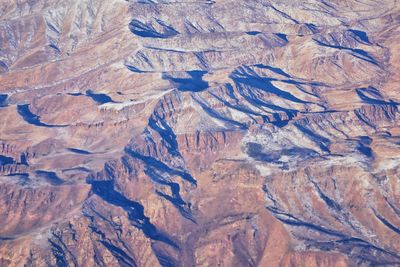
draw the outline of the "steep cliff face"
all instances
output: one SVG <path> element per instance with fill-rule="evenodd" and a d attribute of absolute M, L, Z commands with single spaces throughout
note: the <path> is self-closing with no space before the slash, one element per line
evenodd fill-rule
<path fill-rule="evenodd" d="M 0 1 L 0 266 L 339 266 L 400 266 L 400 129 L 399 124 L 400 12 L 398 0 L 372 1 L 239 1 L 235 0 L 199 1 L 55 1 Z"/>

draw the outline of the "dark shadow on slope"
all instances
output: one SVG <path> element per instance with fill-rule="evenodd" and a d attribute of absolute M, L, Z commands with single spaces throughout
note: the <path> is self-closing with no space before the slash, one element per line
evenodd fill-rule
<path fill-rule="evenodd" d="M 29 166 L 28 160 L 26 152 L 24 154 L 23 152 L 20 156 L 20 164 L 27 166 Z"/>
<path fill-rule="evenodd" d="M 195 221 L 190 211 L 187 207 L 187 203 L 183 200 L 180 194 L 180 184 L 176 183 L 169 180 L 169 173 L 165 174 L 165 173 L 156 169 L 151 166 L 146 166 L 145 171 L 146 175 L 150 177 L 152 181 L 161 185 L 170 187 L 172 197 L 157 190 L 156 193 L 160 196 L 172 203 L 178 210 L 183 217 L 195 223 Z"/>
<path fill-rule="evenodd" d="M 181 156 L 179 152 L 178 145 L 178 143 L 176 139 L 176 136 L 173 130 L 167 123 L 164 119 L 160 118 L 155 115 L 154 115 L 149 118 L 148 126 L 159 134 L 161 138 L 162 142 L 163 145 L 168 149 L 169 153 L 173 156 Z"/>
<path fill-rule="evenodd" d="M 246 33 L 246 34 L 254 36 L 262 33 L 259 31 L 249 31 L 247 32 Z"/>
<path fill-rule="evenodd" d="M 281 120 L 280 118 L 278 119 L 273 121 L 270 123 L 277 127 L 282 128 L 286 126 L 287 126 L 290 121 L 291 120 Z M 278 114 L 273 114 L 274 116 L 274 117 Z"/>
<path fill-rule="evenodd" d="M 262 145 L 257 143 L 251 143 L 251 142 L 246 144 L 246 153 L 252 158 L 253 158 L 258 161 L 269 162 L 276 162 L 279 160 L 280 156 L 279 154 L 275 153 L 265 153 L 264 154 Z"/>
<path fill-rule="evenodd" d="M 55 186 L 62 185 L 64 182 L 64 180 L 60 179 L 56 174 L 55 172 L 46 171 L 40 170 L 35 171 L 36 176 L 43 179 L 50 184 Z"/>
<path fill-rule="evenodd" d="M 368 242 L 356 237 L 350 237 L 346 238 L 340 238 L 336 240 L 326 241 L 321 241 L 313 240 L 312 247 L 316 247 L 320 250 L 327 251 L 339 250 L 343 253 L 352 255 L 353 258 L 357 258 L 362 262 L 366 264 L 368 261 L 368 266 L 397 266 L 399 262 L 400 257 L 395 253 L 386 250 L 382 248 L 377 247 Z M 355 250 L 357 254 L 355 256 Z"/>
<path fill-rule="evenodd" d="M 74 171 L 81 172 L 90 173 L 91 171 L 90 169 L 83 167 L 72 167 L 74 168 L 62 169 L 63 174 L 65 172 L 69 172 Z"/>
<path fill-rule="evenodd" d="M 252 118 L 251 115 L 261 117 L 265 122 L 266 120 L 266 116 L 258 112 L 253 111 L 248 108 L 245 106 L 238 103 L 239 104 L 233 104 L 227 101 L 215 94 L 210 92 L 210 96 L 211 95 L 216 99 L 222 103 L 227 107 L 238 111 L 248 115 L 251 119 Z"/>
<path fill-rule="evenodd" d="M 241 84 L 235 84 L 236 87 L 240 95 L 248 102 L 252 105 L 254 106 L 262 109 L 263 107 L 279 112 L 284 112 L 289 119 L 290 120 L 296 116 L 298 112 L 297 110 L 293 109 L 284 108 L 270 103 L 260 99 L 252 90 L 245 87 Z"/>
<path fill-rule="evenodd" d="M 177 35 L 179 32 L 177 31 L 172 27 L 168 25 L 164 22 L 160 20 L 156 19 L 155 22 L 157 28 L 160 28 L 157 30 L 153 25 L 149 24 L 146 24 L 138 20 L 135 19 L 130 22 L 129 27 L 130 31 L 134 34 L 141 37 L 148 38 L 169 38 Z"/>
<path fill-rule="evenodd" d="M 137 267 L 135 260 L 122 249 L 114 245 L 111 240 L 107 238 L 105 234 L 95 225 L 94 220 L 94 216 L 91 215 L 84 211 L 83 210 L 83 215 L 89 219 L 91 223 L 88 227 L 91 231 L 91 233 L 95 233 L 99 237 L 98 241 L 112 254 L 114 258 L 116 258 L 120 265 L 122 266 Z M 103 216 L 98 212 L 95 209 L 91 208 L 92 211 L 103 220 L 111 224 L 112 226 L 113 222 Z M 96 255 L 94 255 L 94 259 L 96 263 L 100 266 L 104 265 L 103 261 L 98 259 Z M 123 241 L 120 240 L 125 248 L 129 251 L 125 245 Z"/>
<path fill-rule="evenodd" d="M 174 259 L 173 259 L 167 255 L 161 252 L 156 251 L 153 246 L 153 251 L 154 251 L 157 258 L 159 262 L 162 267 L 174 267 L 179 266 L 179 265 L 175 263 Z"/>
<path fill-rule="evenodd" d="M 222 115 L 215 110 L 208 106 L 204 103 L 198 99 L 194 97 L 191 98 L 198 103 L 205 112 L 211 117 L 215 118 L 224 122 L 240 128 L 241 129 L 247 129 L 248 127 L 246 124 L 242 123 L 239 122 Z"/>
<path fill-rule="evenodd" d="M 194 223 L 196 223 L 191 213 L 186 208 L 184 204 L 179 204 L 179 199 L 176 199 L 175 197 L 165 194 L 160 191 L 157 190 L 156 192 L 159 196 L 172 203 L 178 210 L 183 217 L 193 222 Z"/>
<path fill-rule="evenodd" d="M 96 102 L 100 104 L 111 103 L 115 103 L 108 95 L 100 93 L 95 93 L 91 90 L 87 90 L 86 93 L 86 95 L 90 97 Z"/>
<path fill-rule="evenodd" d="M 272 4 L 269 4 L 265 5 L 265 6 L 270 8 L 277 12 L 279 15 L 291 21 L 296 24 L 299 24 L 299 21 L 290 16 L 287 12 L 286 14 L 285 12 L 278 9 L 274 6 Z"/>
<path fill-rule="evenodd" d="M 392 260 L 394 259 L 398 260 L 396 262 L 400 259 L 399 255 L 395 253 L 373 245 L 362 239 L 357 237 L 353 237 L 343 233 L 321 226 L 301 220 L 290 214 L 284 212 L 276 207 L 270 206 L 266 207 L 276 218 L 286 224 L 290 225 L 294 227 L 301 227 L 321 233 L 339 238 L 339 240 L 331 241 L 329 242 L 333 243 L 350 244 L 351 246 L 347 252 L 353 251 L 354 247 L 365 248 L 369 249 L 366 255 L 370 255 L 372 253 L 379 252 L 384 255 L 389 256 Z M 368 261 L 374 261 L 375 256 L 368 259 Z M 318 241 L 315 241 L 319 246 Z"/>
<path fill-rule="evenodd" d="M 392 203 L 386 198 L 388 197 L 385 197 L 385 200 L 386 202 L 396 215 L 400 217 L 400 209 L 398 208 Z"/>
<path fill-rule="evenodd" d="M 125 64 L 125 67 L 129 70 L 136 73 L 146 73 L 146 71 L 143 71 L 136 67 L 128 64 Z"/>
<path fill-rule="evenodd" d="M 133 258 L 131 258 L 128 254 L 118 247 L 113 245 L 112 243 L 107 241 L 108 240 L 102 240 L 98 241 L 101 242 L 104 246 L 117 260 L 121 265 L 122 266 L 135 267 L 137 266 Z"/>
<path fill-rule="evenodd" d="M 230 83 L 226 83 L 225 86 L 226 92 L 231 99 L 235 101 L 235 103 L 239 103 L 239 99 L 236 96 L 234 92 L 234 88 L 233 87 Z"/>
<path fill-rule="evenodd" d="M 150 166 L 148 166 L 145 170 L 146 175 L 150 177 L 152 181 L 161 185 L 169 186 L 171 190 L 174 199 L 174 204 L 179 205 L 185 204 L 185 203 L 180 195 L 180 187 L 178 183 L 173 182 L 168 179 L 168 177 L 164 177 L 163 175 L 158 173 L 158 171 Z"/>
<path fill-rule="evenodd" d="M 311 149 L 299 147 L 294 147 L 286 148 L 279 150 L 275 150 L 263 151 L 263 146 L 260 144 L 250 142 L 246 144 L 246 153 L 251 157 L 258 161 L 273 163 L 284 163 L 280 160 L 282 156 L 286 156 L 292 159 L 296 159 L 305 160 L 319 155 L 317 152 Z"/>
<path fill-rule="evenodd" d="M 73 148 L 67 148 L 68 151 L 78 154 L 86 155 L 93 154 L 90 152 L 85 150 Z"/>
<path fill-rule="evenodd" d="M 366 157 L 371 158 L 373 155 L 372 149 L 370 147 L 363 145 L 365 144 L 360 144 L 357 146 L 357 150 L 361 153 L 365 155 Z"/>
<path fill-rule="evenodd" d="M 328 207 L 337 211 L 341 211 L 341 207 L 339 203 L 338 203 L 333 199 L 328 196 L 322 191 L 317 182 L 314 181 L 310 179 L 311 183 L 313 184 L 317 191 L 320 197 L 325 203 Z"/>
<path fill-rule="evenodd" d="M 398 105 L 398 103 L 391 101 L 385 101 L 383 96 L 382 95 L 379 91 L 379 90 L 373 87 L 369 87 L 365 88 L 362 88 L 356 89 L 357 94 L 361 100 L 365 103 L 375 105 Z"/>
<path fill-rule="evenodd" d="M 2 236 L 4 237 L 0 236 L 0 244 L 2 240 L 3 241 L 6 241 L 15 240 L 15 237 L 6 237 Z"/>
<path fill-rule="evenodd" d="M 14 163 L 14 159 L 12 157 L 8 157 L 6 156 L 0 155 L 0 166 L 8 164 L 12 164 Z"/>
<path fill-rule="evenodd" d="M 0 94 L 0 107 L 6 107 L 7 105 L 7 101 L 8 95 L 6 94 Z"/>
<path fill-rule="evenodd" d="M 114 181 L 101 181 L 89 180 L 88 183 L 92 185 L 92 192 L 100 197 L 105 201 L 112 205 L 120 207 L 126 211 L 129 219 L 135 227 L 143 231 L 143 232 L 147 237 L 167 244 L 177 249 L 179 249 L 175 242 L 166 235 L 162 233 L 151 223 L 149 218 L 145 216 L 144 211 L 144 207 L 139 203 L 131 200 L 127 198 L 122 194 L 114 189 Z"/>
<path fill-rule="evenodd" d="M 353 29 L 349 29 L 348 32 L 350 32 L 356 36 L 360 41 L 366 44 L 371 44 L 371 43 L 366 32 L 358 30 Z"/>
<path fill-rule="evenodd" d="M 361 49 L 351 48 L 338 45 L 333 45 L 325 43 L 316 39 L 313 39 L 318 45 L 331 48 L 348 51 L 352 52 L 352 55 L 360 59 L 370 63 L 374 65 L 378 66 L 378 64 L 376 60 L 366 51 Z"/>
<path fill-rule="evenodd" d="M 240 84 L 251 87 L 259 89 L 265 92 L 273 94 L 278 96 L 284 99 L 297 103 L 305 104 L 310 102 L 308 102 L 300 99 L 290 93 L 280 89 L 272 84 L 273 79 L 256 76 L 248 74 L 244 72 L 234 72 L 229 76 L 236 84 Z"/>
<path fill-rule="evenodd" d="M 396 226 L 390 222 L 382 216 L 376 213 L 375 212 L 375 216 L 387 227 L 393 231 L 397 234 L 400 235 L 400 228 Z"/>
<path fill-rule="evenodd" d="M 263 69 L 267 69 L 275 73 L 286 77 L 287 78 L 291 78 L 291 76 L 280 68 L 269 66 L 262 64 L 257 64 L 253 66 Z"/>
<path fill-rule="evenodd" d="M 185 73 L 189 76 L 182 78 L 178 77 L 174 77 L 169 74 L 163 74 L 163 79 L 169 80 L 171 82 L 176 85 L 178 90 L 183 92 L 187 91 L 196 92 L 200 92 L 208 88 L 209 84 L 205 80 L 204 82 L 203 77 L 207 72 L 205 71 L 198 70 L 194 70 L 192 71 L 188 71 Z"/>
<path fill-rule="evenodd" d="M 9 71 L 9 67 L 8 66 L 5 62 L 0 60 L 0 74 L 4 73 Z"/>
<path fill-rule="evenodd" d="M 58 233 L 52 232 L 52 238 L 48 238 L 48 242 L 50 243 L 53 254 L 53 256 L 57 258 L 61 257 L 65 260 L 66 260 L 68 265 L 67 266 L 72 263 L 73 266 L 78 266 L 77 260 L 75 256 L 68 247 L 66 243 L 64 242 L 62 238 L 62 234 Z M 68 260 L 67 258 L 68 255 Z"/>
<path fill-rule="evenodd" d="M 317 144 L 318 144 L 321 149 L 322 150 L 328 153 L 330 153 L 329 146 L 331 142 L 328 138 L 323 137 L 307 127 L 298 123 L 294 123 L 294 126 L 304 134 L 311 140 Z"/>
<path fill-rule="evenodd" d="M 367 125 L 372 128 L 376 129 L 376 126 L 374 122 L 370 120 L 370 118 L 363 113 L 361 109 L 357 109 L 353 111 L 355 112 L 354 113 L 359 120 Z"/>
<path fill-rule="evenodd" d="M 315 24 L 311 23 L 305 23 L 305 26 L 310 30 L 312 34 L 315 34 L 319 32 L 319 30 L 317 26 Z"/>
<path fill-rule="evenodd" d="M 47 47 L 53 48 L 51 49 L 54 49 L 57 54 L 60 54 L 61 52 L 60 48 L 55 44 L 51 44 Z"/>
<path fill-rule="evenodd" d="M 59 267 L 68 267 L 70 266 L 68 262 L 67 256 L 65 252 L 60 246 L 50 239 L 48 239 L 48 241 L 50 244 L 50 249 L 53 256 L 56 260 L 56 266 Z"/>
<path fill-rule="evenodd" d="M 343 244 L 344 246 L 343 252 L 345 253 L 349 251 L 353 251 L 354 247 L 358 248 L 361 252 L 358 258 L 362 260 L 365 263 L 367 260 L 369 266 L 398 266 L 400 263 L 400 256 L 393 252 L 387 250 L 383 248 L 378 247 L 359 238 L 354 237 L 350 237 L 350 238 L 334 241 L 335 245 L 338 244 Z"/>
<path fill-rule="evenodd" d="M 75 93 L 67 93 L 68 95 L 75 96 L 81 96 L 85 95 L 79 92 Z"/>
<path fill-rule="evenodd" d="M 167 173 L 172 176 L 176 175 L 189 182 L 194 185 L 197 185 L 197 181 L 188 173 L 182 170 L 179 170 L 171 168 L 164 163 L 151 156 L 146 156 L 139 153 L 130 149 L 125 148 L 125 153 L 129 155 L 134 158 L 138 159 L 144 162 L 145 164 L 158 170 Z"/>
<path fill-rule="evenodd" d="M 304 221 L 301 220 L 289 214 L 282 212 L 277 209 L 273 207 L 267 207 L 268 210 L 274 214 L 276 218 L 286 224 L 294 226 L 303 227 L 319 232 L 329 235 L 338 237 L 342 238 L 346 238 L 347 236 L 346 235 L 334 230 L 329 229 L 315 224 Z"/>
<path fill-rule="evenodd" d="M 282 40 L 286 42 L 289 42 L 287 38 L 287 35 L 282 33 L 276 33 L 274 34 Z"/>
<path fill-rule="evenodd" d="M 358 142 L 357 140 L 357 145 L 356 149 L 361 153 L 367 157 L 369 158 L 373 158 L 373 152 L 370 146 L 372 142 L 372 140 L 370 137 L 366 136 L 360 136 Z"/>
<path fill-rule="evenodd" d="M 321 3 L 327 7 L 333 9 L 333 10 L 337 10 L 335 7 L 328 2 L 324 0 L 320 0 Z"/>
<path fill-rule="evenodd" d="M 69 125 L 51 125 L 43 123 L 40 120 L 40 116 L 36 115 L 31 112 L 29 108 L 29 104 L 24 104 L 20 105 L 17 105 L 17 110 L 19 115 L 28 123 L 36 126 L 45 127 L 50 127 L 48 128 L 57 127 L 66 127 Z"/>

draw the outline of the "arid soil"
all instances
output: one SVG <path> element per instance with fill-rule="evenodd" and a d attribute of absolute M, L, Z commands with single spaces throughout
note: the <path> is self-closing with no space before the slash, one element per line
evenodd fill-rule
<path fill-rule="evenodd" d="M 261 266 L 343 267 L 348 266 L 400 266 L 400 2 L 396 0 L 278 0 L 274 1 L 258 0 L 136 0 L 0 0 L 0 266 L 83 266 L 182 266 Z"/>

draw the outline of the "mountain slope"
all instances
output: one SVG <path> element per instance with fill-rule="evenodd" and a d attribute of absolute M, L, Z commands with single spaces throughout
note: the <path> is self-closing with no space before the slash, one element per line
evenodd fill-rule
<path fill-rule="evenodd" d="M 355 266 L 400 265 L 400 152 L 399 104 L 400 32 L 400 8 L 397 0 L 327 1 L 237 1 L 230 0 L 202 1 L 106 1 L 90 0 L 68 1 L 0 1 L 0 220 L 0 266 Z"/>

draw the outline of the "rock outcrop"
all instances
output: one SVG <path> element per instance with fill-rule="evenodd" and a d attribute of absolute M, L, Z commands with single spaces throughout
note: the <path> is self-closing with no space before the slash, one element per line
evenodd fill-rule
<path fill-rule="evenodd" d="M 341 266 L 400 266 L 400 134 L 399 120 L 400 24 L 400 6 L 397 0 L 327 1 L 321 0 L 263 1 L 215 0 L 190 1 L 54 0 L 16 1 L 0 1 L 0 266 Z"/>

